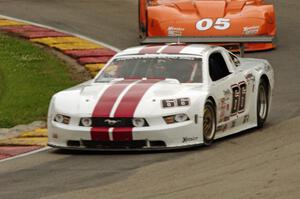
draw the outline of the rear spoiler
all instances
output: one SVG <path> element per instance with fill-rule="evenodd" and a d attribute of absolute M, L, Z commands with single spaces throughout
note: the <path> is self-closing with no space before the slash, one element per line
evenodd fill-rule
<path fill-rule="evenodd" d="M 172 43 L 192 43 L 196 44 L 205 43 L 214 43 L 235 44 L 239 47 L 240 55 L 244 56 L 245 49 L 244 44 L 247 43 L 274 43 L 275 41 L 275 37 L 271 36 L 237 36 L 217 37 L 208 37 L 210 36 L 205 37 L 201 37 L 191 36 L 188 37 L 182 36 L 178 37 L 148 37 L 141 41 L 142 44 L 151 44 Z"/>

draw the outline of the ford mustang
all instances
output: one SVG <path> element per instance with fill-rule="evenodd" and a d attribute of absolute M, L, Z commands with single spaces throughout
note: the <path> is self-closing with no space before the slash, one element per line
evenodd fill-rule
<path fill-rule="evenodd" d="M 189 43 L 213 43 L 225 46 L 232 51 L 238 51 L 240 47 L 247 51 L 265 50 L 275 48 L 276 26 L 276 21 L 274 7 L 273 3 L 269 3 L 264 0 L 139 0 L 139 24 L 141 43 L 163 43 L 179 41 Z"/>
<path fill-rule="evenodd" d="M 270 109 L 274 79 L 273 70 L 268 61 L 260 59 L 240 58 L 236 56 L 222 47 L 197 44 L 169 44 L 162 45 L 141 46 L 127 49 L 114 56 L 93 80 L 55 94 L 51 101 L 48 114 L 49 146 L 67 149 L 106 150 L 138 150 L 169 149 L 212 144 L 213 140 L 251 128 L 263 126 L 269 113 Z"/>

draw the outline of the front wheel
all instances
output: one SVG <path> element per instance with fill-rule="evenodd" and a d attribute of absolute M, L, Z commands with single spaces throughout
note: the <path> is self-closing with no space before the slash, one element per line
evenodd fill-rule
<path fill-rule="evenodd" d="M 261 81 L 258 88 L 257 101 L 257 127 L 259 128 L 263 127 L 264 124 L 266 120 L 268 115 L 269 103 L 268 87 L 265 81 Z"/>
<path fill-rule="evenodd" d="M 205 104 L 204 110 L 203 121 L 203 135 L 204 145 L 209 146 L 213 141 L 215 136 L 216 130 L 216 118 L 215 109 L 213 104 L 212 101 L 208 100 Z"/>

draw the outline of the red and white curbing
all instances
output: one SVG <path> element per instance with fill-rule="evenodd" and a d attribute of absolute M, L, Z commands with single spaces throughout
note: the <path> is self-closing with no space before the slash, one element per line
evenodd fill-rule
<path fill-rule="evenodd" d="M 106 62 L 120 50 L 116 48 L 106 44 L 81 35 L 57 29 L 52 27 L 39 24 L 6 16 L 0 15 L 0 31 L 6 32 L 29 40 L 33 42 L 45 45 L 55 49 L 72 58 L 76 60 L 80 65 L 84 66 L 88 70 L 94 75 L 100 70 Z"/>
<path fill-rule="evenodd" d="M 104 66 L 106 62 L 120 50 L 107 44 L 95 40 L 82 35 L 73 33 L 48 26 L 28 21 L 2 15 L 0 15 L 0 31 L 12 34 L 16 36 L 24 38 L 32 42 L 42 44 L 55 49 L 77 61 L 81 65 L 85 67 L 94 76 Z M 49 147 L 33 144 L 33 146 L 8 146 L 2 145 L 0 148 L 0 163 L 6 161 L 40 152 L 49 149 Z"/>

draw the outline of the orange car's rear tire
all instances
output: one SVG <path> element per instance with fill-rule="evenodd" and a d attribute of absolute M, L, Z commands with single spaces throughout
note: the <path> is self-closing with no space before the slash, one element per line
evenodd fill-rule
<path fill-rule="evenodd" d="M 145 25 L 141 23 L 140 25 L 139 32 L 139 37 L 141 41 L 145 39 L 146 37 L 146 31 L 147 31 L 145 26 L 143 26 Z"/>

